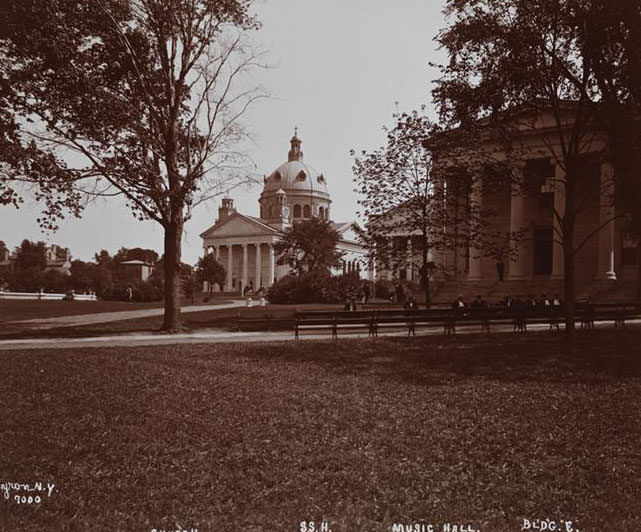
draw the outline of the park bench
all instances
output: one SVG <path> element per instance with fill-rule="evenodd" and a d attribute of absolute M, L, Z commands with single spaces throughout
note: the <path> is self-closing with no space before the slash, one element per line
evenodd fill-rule
<path fill-rule="evenodd" d="M 441 326 L 445 335 L 454 335 L 458 325 L 479 326 L 481 331 L 489 333 L 492 325 L 512 325 L 514 332 L 527 332 L 527 325 L 546 324 L 551 329 L 559 329 L 563 319 L 564 308 L 560 306 L 551 307 L 511 308 L 497 306 L 475 311 L 471 310 L 465 311 L 443 307 L 417 310 L 406 309 L 351 311 L 316 311 L 296 312 L 294 316 L 294 335 L 297 340 L 303 331 L 331 331 L 332 338 L 337 338 L 340 330 L 361 330 L 367 328 L 369 337 L 377 337 L 380 327 L 407 328 L 408 336 L 416 336 L 416 326 Z M 576 309 L 576 318 L 580 323 L 582 328 L 593 328 L 595 321 L 603 322 L 612 321 L 616 327 L 624 327 L 626 320 L 641 318 L 641 310 L 634 304 L 628 303 L 606 304 L 592 304 L 578 301 Z"/>
<path fill-rule="evenodd" d="M 634 303 L 588 303 L 578 302 L 576 313 L 581 328 L 589 329 L 594 328 L 594 322 L 612 321 L 615 327 L 625 327 L 626 321 L 641 318 L 641 309 Z"/>
<path fill-rule="evenodd" d="M 465 317 L 448 308 L 432 308 L 423 310 L 413 309 L 373 310 L 359 311 L 315 311 L 297 312 L 294 316 L 294 335 L 297 340 L 303 331 L 315 331 L 330 330 L 333 338 L 337 338 L 339 330 L 359 330 L 367 328 L 369 336 L 377 336 L 381 327 L 396 328 L 407 328 L 408 335 L 415 335 L 417 325 L 443 327 L 446 334 L 454 334 L 457 320 L 464 319 L 471 324 L 485 325 L 486 319 L 482 317 Z"/>

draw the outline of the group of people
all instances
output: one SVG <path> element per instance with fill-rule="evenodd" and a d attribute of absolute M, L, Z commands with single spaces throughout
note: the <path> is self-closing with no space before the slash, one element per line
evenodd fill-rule
<path fill-rule="evenodd" d="M 506 309 L 513 311 L 532 309 L 543 310 L 562 306 L 562 301 L 556 293 L 550 299 L 546 294 L 542 294 L 538 299 L 533 295 L 529 295 L 526 299 L 519 295 L 514 298 L 507 296 L 497 305 Z M 481 311 L 489 308 L 487 301 L 479 294 L 469 305 L 461 294 L 452 304 L 452 308 L 464 313 Z"/>

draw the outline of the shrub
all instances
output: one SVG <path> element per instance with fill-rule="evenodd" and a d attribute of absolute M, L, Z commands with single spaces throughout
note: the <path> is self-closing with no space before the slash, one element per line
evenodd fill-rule
<path fill-rule="evenodd" d="M 354 273 L 344 274 L 337 276 L 333 276 L 321 270 L 299 275 L 290 274 L 278 280 L 267 292 L 267 299 L 272 303 L 278 304 L 331 303 L 341 303 L 347 300 L 359 298 L 362 288 L 363 281 Z"/>
<path fill-rule="evenodd" d="M 347 273 L 331 278 L 330 289 L 328 296 L 331 301 L 336 303 L 359 299 L 361 298 L 363 282 L 356 273 Z"/>
<path fill-rule="evenodd" d="M 268 290 L 267 297 L 270 302 L 278 304 L 313 303 L 321 303 L 328 302 L 328 295 L 330 291 L 330 275 L 324 272 L 318 271 L 298 275 L 290 274 L 280 279 Z"/>
<path fill-rule="evenodd" d="M 375 297 L 384 299 L 388 300 L 395 295 L 395 287 L 393 282 L 388 280 L 380 279 L 376 281 L 374 293 Z"/>

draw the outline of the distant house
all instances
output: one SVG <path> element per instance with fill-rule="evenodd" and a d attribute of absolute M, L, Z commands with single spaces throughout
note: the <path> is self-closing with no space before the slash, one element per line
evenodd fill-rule
<path fill-rule="evenodd" d="M 45 271 L 55 270 L 66 275 L 71 275 L 71 256 L 69 248 L 64 248 L 54 244 L 50 246 L 46 246 L 45 253 L 46 262 Z M 2 249 L 0 252 L 0 274 L 4 274 L 14 268 L 16 259 L 16 253 L 12 252 L 7 249 Z"/>
<path fill-rule="evenodd" d="M 140 260 L 129 260 L 118 263 L 118 269 L 122 279 L 134 281 L 147 281 L 152 273 L 153 266 Z"/>
<path fill-rule="evenodd" d="M 66 275 L 71 275 L 71 256 L 69 248 L 63 248 L 54 244 L 46 248 L 46 271 L 55 270 Z"/>

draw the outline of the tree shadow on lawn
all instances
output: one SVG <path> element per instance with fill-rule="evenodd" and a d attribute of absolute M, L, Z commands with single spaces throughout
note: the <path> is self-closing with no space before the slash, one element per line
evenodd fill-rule
<path fill-rule="evenodd" d="M 587 331 L 579 333 L 571 350 L 562 335 L 545 332 L 530 333 L 518 336 L 510 334 L 470 335 L 446 338 L 440 337 L 357 339 L 250 344 L 235 344 L 230 352 L 267 363 L 275 361 L 319 365 L 329 371 L 344 374 L 364 374 L 416 384 L 440 385 L 473 378 L 512 382 L 530 381 L 543 382 L 590 383 L 641 377 L 640 329 L 622 331 Z"/>

